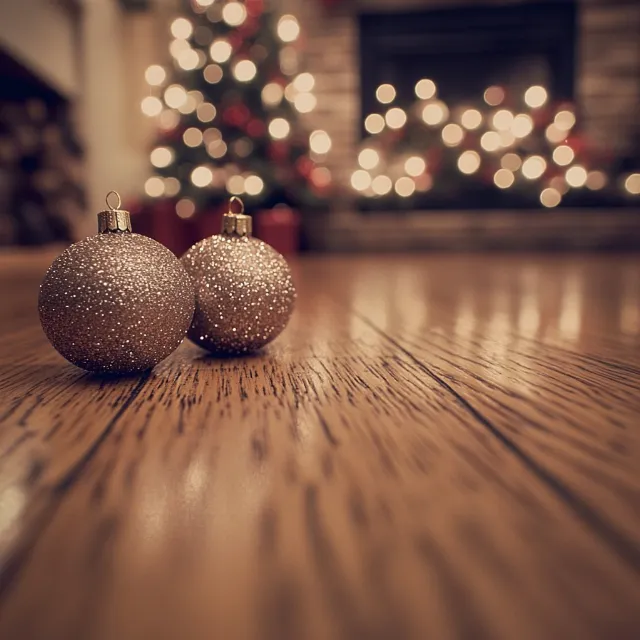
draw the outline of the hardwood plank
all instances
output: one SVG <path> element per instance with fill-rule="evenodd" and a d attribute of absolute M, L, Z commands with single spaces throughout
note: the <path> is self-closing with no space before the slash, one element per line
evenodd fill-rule
<path fill-rule="evenodd" d="M 528 264 L 529 286 L 522 286 L 523 265 L 509 273 L 509 258 L 497 261 L 492 272 L 476 268 L 477 260 L 439 260 L 436 264 L 454 272 L 443 279 L 432 278 L 428 265 L 420 279 L 410 278 L 417 261 L 396 262 L 394 271 L 376 277 L 377 293 L 384 301 L 397 291 L 398 279 L 406 276 L 396 311 L 388 323 L 382 315 L 369 321 L 371 291 L 365 278 L 360 290 L 342 292 L 342 303 L 351 305 L 369 323 L 423 365 L 428 372 L 450 388 L 471 411 L 551 483 L 584 520 L 597 529 L 630 562 L 640 571 L 640 435 L 637 428 L 640 420 L 640 265 L 636 259 L 624 262 L 601 259 L 592 264 L 565 260 L 548 270 L 548 262 Z M 421 305 L 426 299 L 437 301 L 433 316 L 418 317 L 412 304 Z M 626 335 L 616 326 L 628 313 L 637 314 Z M 365 265 L 360 265 L 364 278 L 370 277 Z M 453 281 L 461 288 L 449 289 Z"/>
<path fill-rule="evenodd" d="M 632 461 L 619 452 L 605 457 L 593 422 L 582 428 L 590 409 L 602 416 L 596 389 L 606 383 L 613 393 L 610 403 L 625 425 L 625 446 L 633 452 L 638 442 L 631 426 L 635 406 L 635 335 L 613 339 L 588 320 L 596 336 L 581 345 L 554 331 L 559 317 L 542 306 L 539 325 L 551 327 L 542 339 L 511 321 L 496 323 L 491 301 L 494 261 L 470 261 L 456 271 L 448 259 L 327 260 L 304 263 L 299 274 L 301 300 L 291 326 L 266 353 L 239 360 L 215 360 L 186 345 L 120 401 L 118 414 L 77 474 L 47 495 L 47 518 L 34 533 L 34 522 L 23 523 L 20 540 L 26 540 L 0 600 L 0 637 L 41 638 L 309 638 L 631 638 L 640 623 L 640 583 L 632 561 L 559 492 L 554 480 L 567 486 L 580 458 L 616 482 L 608 491 L 630 506 L 622 488 L 635 486 Z M 579 420 L 549 404 L 557 382 L 548 370 L 562 365 L 587 378 L 582 384 L 560 377 L 562 388 L 574 389 Z M 583 359 L 603 360 L 606 354 L 627 369 L 622 381 L 605 362 L 592 372 Z M 599 502 L 605 494 L 590 494 L 584 499 L 614 526 L 623 524 Z M 484 410 L 503 436 L 498 437 L 466 405 L 477 405 L 486 394 Z M 523 458 L 508 443 L 521 432 L 532 440 Z M 512 279 L 497 280 L 508 299 L 518 296 Z M 553 467 L 545 478 L 529 463 L 537 457 Z M 469 315 L 464 313 L 465 294 L 478 298 Z M 586 296 L 582 314 L 596 310 L 598 301 Z M 533 415 L 547 429 L 540 433 L 527 427 Z M 86 421 L 88 408 L 79 403 L 72 414 Z M 515 417 L 509 424 L 500 422 L 504 404 Z M 78 397 L 91 398 L 96 390 L 78 389 Z M 553 289 L 553 269 L 542 281 Z M 603 442 L 615 426 L 603 424 Z M 14 559 L 15 545 L 1 556 Z M 560 449 L 563 463 L 551 461 Z M 519 359 L 505 357 L 515 348 Z"/>

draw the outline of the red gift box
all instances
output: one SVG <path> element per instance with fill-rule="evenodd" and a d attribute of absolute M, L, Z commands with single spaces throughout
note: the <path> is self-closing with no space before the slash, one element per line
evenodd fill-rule
<path fill-rule="evenodd" d="M 256 236 L 284 255 L 290 255 L 298 252 L 300 244 L 300 216 L 298 212 L 286 206 L 280 205 L 273 209 L 259 211 L 254 217 L 254 230 Z"/>

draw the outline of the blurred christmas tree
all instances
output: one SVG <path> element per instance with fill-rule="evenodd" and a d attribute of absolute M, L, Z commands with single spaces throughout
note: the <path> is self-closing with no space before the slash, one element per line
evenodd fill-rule
<path fill-rule="evenodd" d="M 177 215 L 188 219 L 195 212 L 213 209 L 233 195 L 244 197 L 248 210 L 266 209 L 280 203 L 301 208 L 321 206 L 331 183 L 331 174 L 321 163 L 331 147 L 331 140 L 325 131 L 304 132 L 298 114 L 315 109 L 314 79 L 311 74 L 300 72 L 300 27 L 294 15 L 274 17 L 261 0 L 192 0 L 185 3 L 184 14 L 172 21 L 170 50 L 174 67 L 169 70 L 155 64 L 146 71 L 146 79 L 153 93 L 142 101 L 143 113 L 158 120 L 159 138 L 150 153 L 150 160 L 155 169 L 145 186 L 148 197 L 174 199 Z"/>

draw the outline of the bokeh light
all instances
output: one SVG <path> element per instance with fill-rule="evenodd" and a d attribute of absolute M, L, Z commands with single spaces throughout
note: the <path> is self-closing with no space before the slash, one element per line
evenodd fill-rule
<path fill-rule="evenodd" d="M 300 36 L 300 27 L 296 18 L 291 15 L 285 15 L 280 18 L 277 27 L 277 34 L 283 42 L 289 43 L 294 41 Z"/>
<path fill-rule="evenodd" d="M 262 90 L 261 95 L 262 100 L 265 105 L 273 107 L 280 104 L 284 95 L 284 91 L 281 85 L 274 82 L 266 84 Z"/>
<path fill-rule="evenodd" d="M 548 94 L 545 88 L 539 85 L 535 85 L 528 88 L 525 93 L 524 96 L 525 103 L 532 108 L 538 108 L 544 105 L 548 98 Z"/>
<path fill-rule="evenodd" d="M 392 129 L 398 129 L 404 126 L 407 120 L 407 115 L 401 108 L 395 107 L 388 110 L 385 116 L 385 120 L 388 127 Z"/>
<path fill-rule="evenodd" d="M 495 173 L 493 178 L 495 185 L 502 189 L 507 189 L 513 184 L 515 180 L 515 176 L 511 171 L 507 169 L 501 168 Z"/>
<path fill-rule="evenodd" d="M 528 179 L 532 180 L 540 178 L 544 173 L 547 167 L 546 162 L 542 156 L 534 155 L 525 159 L 522 165 L 522 174 Z"/>
<path fill-rule="evenodd" d="M 277 140 L 284 139 L 289 135 L 291 128 L 289 122 L 283 118 L 274 118 L 270 123 L 268 129 L 270 134 L 273 138 Z"/>
<path fill-rule="evenodd" d="M 446 146 L 453 147 L 459 145 L 462 141 L 464 137 L 464 130 L 460 126 L 456 124 L 450 123 L 445 126 L 442 130 L 442 137 L 443 141 Z"/>
<path fill-rule="evenodd" d="M 235 27 L 243 24 L 247 16 L 247 12 L 245 6 L 239 2 L 235 1 L 230 1 L 222 8 L 222 18 L 229 26 L 233 26 Z"/>
<path fill-rule="evenodd" d="M 203 134 L 201 130 L 195 127 L 190 127 L 185 130 L 183 134 L 183 140 L 185 145 L 193 149 L 203 143 Z"/>
<path fill-rule="evenodd" d="M 501 167 L 510 171 L 513 172 L 517 171 L 522 165 L 522 161 L 519 155 L 515 153 L 507 153 L 502 157 L 501 162 Z"/>
<path fill-rule="evenodd" d="M 567 170 L 565 174 L 565 178 L 567 183 L 572 187 L 577 188 L 584 186 L 586 183 L 588 175 L 586 170 L 583 166 L 579 165 L 574 165 Z"/>
<path fill-rule="evenodd" d="M 558 206 L 560 203 L 562 198 L 561 193 L 552 187 L 548 187 L 543 190 L 540 195 L 540 201 L 542 205 L 548 208 L 552 208 Z"/>
<path fill-rule="evenodd" d="M 482 135 L 480 142 L 483 149 L 490 152 L 497 151 L 501 146 L 501 140 L 500 136 L 497 132 L 493 131 L 488 131 Z"/>
<path fill-rule="evenodd" d="M 165 190 L 164 182 L 159 176 L 154 176 L 147 179 L 145 183 L 145 193 L 150 197 L 159 197 L 163 195 Z"/>
<path fill-rule="evenodd" d="M 376 93 L 376 97 L 379 102 L 383 104 L 387 104 L 392 103 L 396 96 L 396 91 L 392 84 L 382 84 L 377 88 Z"/>
<path fill-rule="evenodd" d="M 375 149 L 370 148 L 366 148 L 361 151 L 358 156 L 358 162 L 361 168 L 368 170 L 375 168 L 380 162 L 380 157 L 378 153 Z"/>
<path fill-rule="evenodd" d="M 509 130 L 514 120 L 514 117 L 513 113 L 505 109 L 501 109 L 494 114 L 492 121 L 494 128 L 499 131 L 505 131 Z"/>
<path fill-rule="evenodd" d="M 158 147 L 153 149 L 150 155 L 150 161 L 153 166 L 159 168 L 163 168 L 169 166 L 173 160 L 173 154 L 172 150 L 166 147 Z"/>
<path fill-rule="evenodd" d="M 511 131 L 516 138 L 524 138 L 532 132 L 533 128 L 533 121 L 531 117 L 526 114 L 517 114 L 514 118 L 510 128 Z"/>
<path fill-rule="evenodd" d="M 449 113 L 448 109 L 444 103 L 439 101 L 438 101 L 427 104 L 422 111 L 422 118 L 425 123 L 432 126 L 438 125 L 447 119 Z"/>
<path fill-rule="evenodd" d="M 162 85 L 165 81 L 167 76 L 166 72 L 162 66 L 158 65 L 150 65 L 145 72 L 145 79 L 148 84 L 152 86 L 158 86 Z"/>
<path fill-rule="evenodd" d="M 418 81 L 415 86 L 415 93 L 417 97 L 421 99 L 426 100 L 430 99 L 435 96 L 437 88 L 434 82 L 430 79 L 425 78 Z"/>
<path fill-rule="evenodd" d="M 625 179 L 624 186 L 627 192 L 633 195 L 640 195 L 640 173 L 632 173 Z"/>
<path fill-rule="evenodd" d="M 474 130 L 480 127 L 482 123 L 482 114 L 476 109 L 466 109 L 462 114 L 461 118 L 461 122 L 462 126 L 469 130 Z"/>
<path fill-rule="evenodd" d="M 553 154 L 553 159 L 555 163 L 561 166 L 565 166 L 570 164 L 574 159 L 575 155 L 573 149 L 566 145 L 560 145 L 554 149 Z"/>
<path fill-rule="evenodd" d="M 315 153 L 321 155 L 327 154 L 330 150 L 332 146 L 332 141 L 328 133 L 323 130 L 316 130 L 310 134 L 309 143 L 311 150 Z"/>
<path fill-rule="evenodd" d="M 228 61 L 232 53 L 232 48 L 229 42 L 224 39 L 217 39 L 212 44 L 209 50 L 211 59 L 217 63 L 224 63 Z"/>
<path fill-rule="evenodd" d="M 391 178 L 385 175 L 377 175 L 373 180 L 371 184 L 371 188 L 375 194 L 380 196 L 388 194 L 392 190 L 393 184 Z"/>
<path fill-rule="evenodd" d="M 415 192 L 416 186 L 414 180 L 409 177 L 404 176 L 398 179 L 395 183 L 394 187 L 396 192 L 399 196 L 404 198 L 409 197 Z"/>
<path fill-rule="evenodd" d="M 458 167 L 461 172 L 467 175 L 475 173 L 480 168 L 481 160 L 479 154 L 473 150 L 467 150 L 462 153 L 458 159 L 457 164 Z"/>
<path fill-rule="evenodd" d="M 358 191 L 363 191 L 367 189 L 371 186 L 372 181 L 371 176 L 367 171 L 361 169 L 354 172 L 351 177 L 351 184 L 354 189 Z"/>
<path fill-rule="evenodd" d="M 233 70 L 233 74 L 238 81 L 243 82 L 249 82 L 256 76 L 257 70 L 255 63 L 250 60 L 246 59 L 245 60 L 241 60 L 234 66 Z"/>
<path fill-rule="evenodd" d="M 162 111 L 163 107 L 162 103 L 158 97 L 152 96 L 146 96 L 141 102 L 141 109 L 143 114 L 150 117 L 158 116 Z"/>
<path fill-rule="evenodd" d="M 185 40 L 191 36 L 193 32 L 193 26 L 190 21 L 185 18 L 180 17 L 174 20 L 170 27 L 171 34 L 176 38 Z"/>
<path fill-rule="evenodd" d="M 408 175 L 414 177 L 420 176 L 422 174 L 426 171 L 426 161 L 422 157 L 416 156 L 412 156 L 407 159 L 405 163 L 405 170 Z"/>
<path fill-rule="evenodd" d="M 385 125 L 385 121 L 382 115 L 378 114 L 369 114 L 365 120 L 364 125 L 367 132 L 371 134 L 378 134 L 384 129 Z"/>
<path fill-rule="evenodd" d="M 484 93 L 484 102 L 490 106 L 498 106 L 504 101 L 505 97 L 505 92 L 503 88 L 495 85 L 486 89 Z"/>

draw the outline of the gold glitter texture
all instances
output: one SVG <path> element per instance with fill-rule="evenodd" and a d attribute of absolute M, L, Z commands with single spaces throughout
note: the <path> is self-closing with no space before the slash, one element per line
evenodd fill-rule
<path fill-rule="evenodd" d="M 105 232 L 78 242 L 67 249 L 52 263 L 40 287 L 39 304 L 40 319 L 47 338 L 61 355 L 74 364 L 89 371 L 108 373 L 131 373 L 150 369 L 174 351 L 181 343 L 191 322 L 195 304 L 192 282 L 178 259 L 165 247 L 148 237 L 126 232 Z"/>
<path fill-rule="evenodd" d="M 182 258 L 183 264 L 195 282 L 196 292 L 196 311 L 188 336 L 193 342 L 215 354 L 228 355 L 255 351 L 276 338 L 285 327 L 293 311 L 296 295 L 290 270 L 283 256 L 263 242 L 248 235 L 241 236 L 234 234 L 223 233 L 206 239 L 192 246 Z"/>

